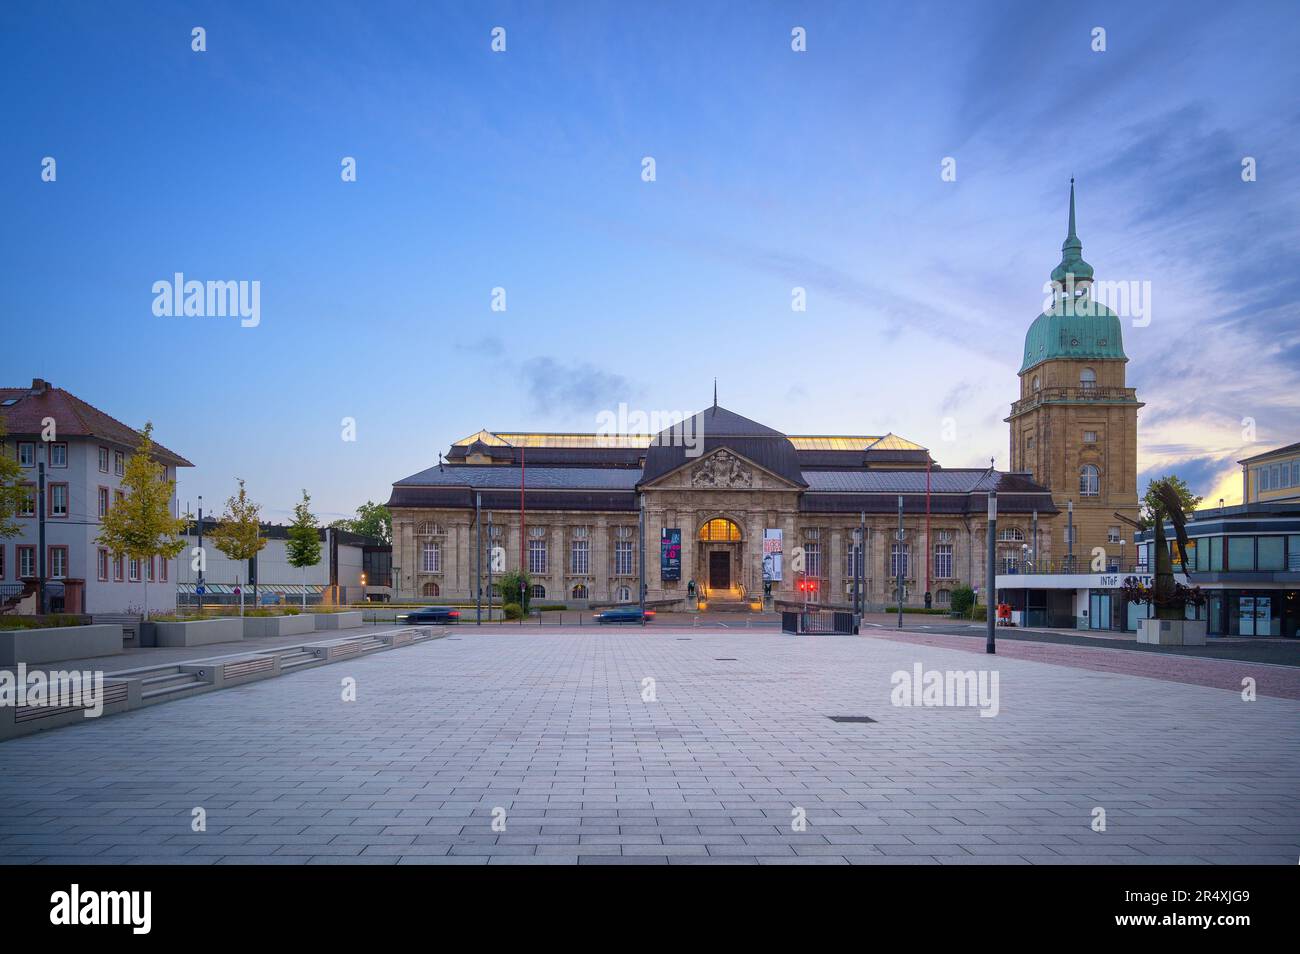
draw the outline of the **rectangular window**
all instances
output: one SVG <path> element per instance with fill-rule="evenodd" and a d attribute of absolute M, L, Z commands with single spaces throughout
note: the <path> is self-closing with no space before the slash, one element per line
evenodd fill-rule
<path fill-rule="evenodd" d="M 102 518 L 106 515 L 109 509 L 109 488 L 103 487 L 97 488 L 97 512 L 99 517 Z"/>
<path fill-rule="evenodd" d="M 1107 537 L 1107 542 L 1113 544 L 1118 544 L 1120 540 L 1120 527 L 1116 526 L 1112 526 L 1108 528 Z"/>
<path fill-rule="evenodd" d="M 904 579 L 908 579 L 908 558 L 909 544 L 895 542 L 891 544 L 890 565 L 890 580 L 896 580 L 900 574 Z"/>
<path fill-rule="evenodd" d="M 66 518 L 68 514 L 68 506 L 69 488 L 67 483 L 51 483 L 49 489 L 49 513 L 52 518 Z"/>
<path fill-rule="evenodd" d="M 1083 443 L 1096 443 L 1098 439 L 1098 435 L 1096 431 L 1083 431 Z"/>
<path fill-rule="evenodd" d="M 115 582 L 122 582 L 124 578 L 124 561 L 122 555 L 117 555 L 113 557 L 113 578 Z"/>
<path fill-rule="evenodd" d="M 68 565 L 68 549 L 64 546 L 51 546 L 48 551 L 49 561 L 49 574 L 52 579 L 61 579 L 67 577 Z"/>
<path fill-rule="evenodd" d="M 57 442 L 49 444 L 50 458 L 50 466 L 53 468 L 66 468 L 68 463 L 68 446 L 66 442 Z"/>
<path fill-rule="evenodd" d="M 1255 570 L 1254 561 L 1254 537 L 1248 536 L 1230 536 L 1228 540 L 1228 571 L 1251 571 Z"/>
<path fill-rule="evenodd" d="M 124 475 L 124 454 L 120 451 L 116 451 L 114 454 L 114 474 L 119 477 Z"/>
<path fill-rule="evenodd" d="M 614 555 L 615 559 L 614 574 L 621 576 L 632 575 L 634 571 L 633 552 L 633 542 L 620 540 L 615 542 Z"/>
<path fill-rule="evenodd" d="M 530 575 L 545 575 L 547 571 L 547 544 L 545 539 L 533 539 L 528 540 L 528 571 Z"/>
<path fill-rule="evenodd" d="M 1285 538 L 1280 536 L 1260 536 L 1257 541 L 1257 569 L 1262 572 L 1267 571 L 1276 572 L 1285 570 Z"/>
<path fill-rule="evenodd" d="M 806 576 L 817 579 L 822 576 L 820 543 L 806 541 L 805 546 Z M 811 534 L 819 532 L 815 529 L 807 532 Z"/>
<path fill-rule="evenodd" d="M 5 559 L 6 547 L 0 542 L 0 581 L 4 581 L 6 572 Z"/>
<path fill-rule="evenodd" d="M 953 575 L 953 546 L 949 544 L 939 544 L 934 547 L 934 576 L 939 579 L 950 579 Z"/>
<path fill-rule="evenodd" d="M 119 505 L 125 501 L 125 493 L 119 489 L 114 492 L 114 506 Z"/>
<path fill-rule="evenodd" d="M 100 445 L 98 448 L 98 468 L 99 472 L 107 474 L 109 471 L 109 449 Z"/>
<path fill-rule="evenodd" d="M 845 568 L 845 577 L 850 580 L 856 580 L 859 572 L 862 568 L 862 548 L 860 544 L 856 542 L 850 542 L 846 551 Z M 854 532 L 855 539 L 858 532 Z"/>
<path fill-rule="evenodd" d="M 571 540 L 571 574 L 587 575 L 589 571 L 589 541 L 584 538 Z"/>
<path fill-rule="evenodd" d="M 421 571 L 428 573 L 441 573 L 441 552 L 440 545 L 433 541 L 426 541 L 423 545 L 421 555 Z"/>
<path fill-rule="evenodd" d="M 35 466 L 35 444 L 32 442 L 19 442 L 17 445 L 19 462 L 22 467 L 31 467 Z"/>
<path fill-rule="evenodd" d="M 20 545 L 16 547 L 17 565 L 17 575 L 19 579 L 35 578 L 36 572 L 35 546 Z"/>
<path fill-rule="evenodd" d="M 147 582 L 154 582 L 154 558 L 151 556 L 145 560 L 145 573 Z"/>
<path fill-rule="evenodd" d="M 107 581 L 109 578 L 109 554 L 107 550 L 103 548 L 99 548 L 97 552 L 97 579 L 101 581 Z"/>
<path fill-rule="evenodd" d="M 130 582 L 140 582 L 140 563 L 138 559 L 130 558 L 128 565 L 128 578 Z"/>
<path fill-rule="evenodd" d="M 23 486 L 22 491 L 18 504 L 18 511 L 17 516 L 22 517 L 32 517 L 36 515 L 36 497 L 37 489 L 34 485 L 28 484 Z"/>
<path fill-rule="evenodd" d="M 164 583 L 168 582 L 168 559 L 160 556 L 158 560 L 159 574 L 159 580 Z"/>
<path fill-rule="evenodd" d="M 1209 553 L 1208 568 L 1209 572 L 1221 572 L 1224 570 L 1223 549 L 1223 538 L 1219 536 L 1208 538 L 1208 549 Z"/>

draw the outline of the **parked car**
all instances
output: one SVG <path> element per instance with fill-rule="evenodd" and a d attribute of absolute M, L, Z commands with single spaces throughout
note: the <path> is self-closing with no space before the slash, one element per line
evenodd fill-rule
<path fill-rule="evenodd" d="M 460 615 L 460 610 L 446 606 L 428 606 L 409 611 L 404 615 L 398 615 L 395 620 L 400 623 L 415 624 L 449 624 L 458 622 Z"/>
<path fill-rule="evenodd" d="M 632 606 L 607 609 L 594 615 L 594 619 L 600 624 L 615 623 L 642 623 L 642 615 L 639 606 Z M 651 622 L 656 612 L 648 609 L 645 613 L 645 622 Z"/>

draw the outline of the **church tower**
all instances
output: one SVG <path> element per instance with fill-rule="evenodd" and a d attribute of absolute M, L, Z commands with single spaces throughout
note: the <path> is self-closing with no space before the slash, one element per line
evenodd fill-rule
<path fill-rule="evenodd" d="M 1061 514 L 1052 530 L 1051 553 L 1055 562 L 1072 552 L 1077 571 L 1090 572 L 1099 547 L 1104 551 L 1106 568 L 1119 566 L 1122 540 L 1127 541 L 1122 558 L 1130 565 L 1136 555 L 1131 527 L 1115 517 L 1116 512 L 1136 521 L 1138 513 L 1136 424 L 1139 407 L 1134 389 L 1126 387 L 1126 362 L 1119 316 L 1093 297 L 1093 268 L 1081 257 L 1082 245 L 1076 233 L 1074 182 L 1071 178 L 1068 233 L 1062 247 L 1062 260 L 1051 273 L 1052 299 L 1046 310 L 1033 321 L 1026 336 L 1020 377 L 1020 394 L 1009 415 L 1011 469 L 1030 472 L 1036 481 L 1050 488 Z M 1073 506 L 1074 545 L 1067 538 L 1067 510 Z"/>

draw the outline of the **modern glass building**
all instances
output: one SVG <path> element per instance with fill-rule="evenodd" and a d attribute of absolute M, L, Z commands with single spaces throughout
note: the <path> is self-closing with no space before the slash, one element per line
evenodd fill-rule
<path fill-rule="evenodd" d="M 1181 567 L 1176 546 L 1172 546 L 1176 572 L 1186 571 L 1188 582 L 1201 587 L 1209 596 L 1204 612 L 1210 635 L 1296 637 L 1300 624 L 1300 505 L 1300 500 L 1274 503 L 1256 503 L 1199 510 L 1188 523 L 1188 567 Z M 1148 566 L 1154 565 L 1150 555 L 1152 530 L 1136 534 L 1139 559 Z M 1172 527 L 1167 534 L 1172 542 Z"/>

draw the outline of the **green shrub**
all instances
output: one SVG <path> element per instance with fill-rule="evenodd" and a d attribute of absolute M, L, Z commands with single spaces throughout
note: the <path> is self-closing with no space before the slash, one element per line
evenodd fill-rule
<path fill-rule="evenodd" d="M 547 605 L 535 607 L 540 612 L 559 611 L 563 611 L 567 609 L 566 604 L 557 604 L 553 605 Z"/>
<path fill-rule="evenodd" d="M 952 612 L 961 616 L 966 616 L 975 602 L 975 595 L 973 589 L 969 586 L 963 585 L 955 588 L 951 595 L 951 606 Z"/>
<path fill-rule="evenodd" d="M 31 629 L 63 627 L 86 625 L 86 618 L 73 614 L 50 614 L 43 616 L 6 616 L 0 617 L 0 629 Z"/>
<path fill-rule="evenodd" d="M 509 602 L 504 604 L 502 608 L 504 615 L 507 620 L 515 620 L 520 619 L 523 615 L 523 609 L 518 602 Z"/>

